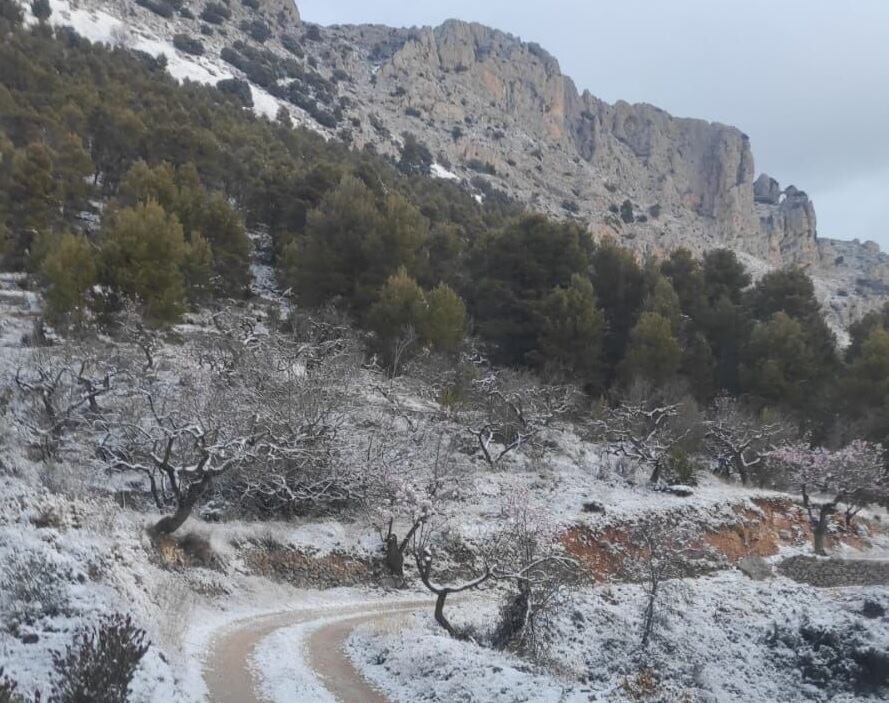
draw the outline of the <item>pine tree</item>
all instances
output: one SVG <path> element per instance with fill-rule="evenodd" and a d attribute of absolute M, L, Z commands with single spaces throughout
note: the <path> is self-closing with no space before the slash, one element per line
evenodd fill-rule
<path fill-rule="evenodd" d="M 558 369 L 565 375 L 576 378 L 580 383 L 591 389 L 598 389 L 602 381 L 603 371 L 602 349 L 605 330 L 604 314 L 598 306 L 592 283 L 585 277 L 575 273 L 568 288 L 555 288 L 543 302 L 540 311 L 543 322 L 538 348 L 542 364 Z"/>
<path fill-rule="evenodd" d="M 363 182 L 353 176 L 345 176 L 337 187 L 327 194 L 318 207 L 309 213 L 305 235 L 289 245 L 285 255 L 285 280 L 294 287 L 304 302 L 309 305 L 317 305 L 336 297 L 341 297 L 354 304 L 356 293 L 356 283 L 368 267 L 365 242 L 376 235 L 383 222 L 372 193 Z"/>
<path fill-rule="evenodd" d="M 659 385 L 674 377 L 678 371 L 682 356 L 682 351 L 678 341 L 674 335 L 670 321 L 656 312 L 645 312 L 640 315 L 638 322 L 632 329 L 626 355 L 621 365 L 621 372 L 625 382 L 641 379 Z"/>
<path fill-rule="evenodd" d="M 378 299 L 370 308 L 367 318 L 368 325 L 377 335 L 378 349 L 393 373 L 397 373 L 399 365 L 405 361 L 405 357 L 416 352 L 416 344 L 428 314 L 428 305 L 423 291 L 414 279 L 402 268 L 388 279 L 380 291 Z"/>
<path fill-rule="evenodd" d="M 74 322 L 82 321 L 87 311 L 87 294 L 97 281 L 97 269 L 94 252 L 90 244 L 84 237 L 67 233 L 56 238 L 44 259 L 41 268 L 41 273 L 48 283 L 46 295 L 46 316 L 49 321 L 56 324 L 68 319 Z"/>
<path fill-rule="evenodd" d="M 199 232 L 193 231 L 191 235 L 193 240 L 201 234 L 212 249 L 211 259 L 214 273 L 217 278 L 219 290 L 230 295 L 240 294 L 249 283 L 249 242 L 242 219 L 220 194 L 212 194 L 205 202 Z"/>
<path fill-rule="evenodd" d="M 645 294 L 645 277 L 633 254 L 609 239 L 599 244 L 592 258 L 593 274 L 591 278 L 608 325 L 604 346 L 605 357 L 609 370 L 614 370 L 625 355 L 631 330 L 638 319 Z"/>
<path fill-rule="evenodd" d="M 108 282 L 124 296 L 134 301 L 142 307 L 144 317 L 150 322 L 163 325 L 175 322 L 183 310 L 185 284 L 182 270 L 187 250 L 182 228 L 176 217 L 167 213 L 157 202 L 151 201 L 128 208 L 123 208 L 109 214 L 103 224 L 101 255 L 103 273 Z"/>
<path fill-rule="evenodd" d="M 797 411 L 803 411 L 809 405 L 815 402 L 812 380 L 816 377 L 817 360 L 802 325 L 784 312 L 777 312 L 767 322 L 758 322 L 753 329 L 749 342 L 744 351 L 744 357 L 741 369 L 741 380 L 744 391 L 768 405 L 777 406 L 785 405 Z"/>
<path fill-rule="evenodd" d="M 426 313 L 421 326 L 421 333 L 424 341 L 434 349 L 447 352 L 452 352 L 458 349 L 466 334 L 466 309 L 464 303 L 452 289 L 445 284 L 440 284 L 426 295 L 427 305 Z"/>

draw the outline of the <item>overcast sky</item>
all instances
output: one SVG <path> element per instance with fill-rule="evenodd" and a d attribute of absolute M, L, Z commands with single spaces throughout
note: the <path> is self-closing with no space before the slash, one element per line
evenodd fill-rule
<path fill-rule="evenodd" d="M 874 239 L 889 251 L 889 0 L 549 0 L 533 2 L 522 0 L 296 0 L 304 19 L 323 24 L 376 22 L 394 26 L 436 25 L 451 17 L 482 22 L 541 44 L 559 59 L 563 70 L 579 86 L 608 101 L 649 102 L 679 116 L 698 117 L 735 125 L 751 136 L 758 172 L 765 171 L 785 185 L 793 184 L 809 193 L 816 207 L 822 237 Z"/>

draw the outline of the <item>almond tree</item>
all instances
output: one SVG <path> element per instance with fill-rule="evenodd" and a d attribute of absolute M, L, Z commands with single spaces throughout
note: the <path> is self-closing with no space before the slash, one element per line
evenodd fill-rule
<path fill-rule="evenodd" d="M 837 512 L 841 504 L 846 506 L 846 513 L 848 522 L 866 505 L 889 496 L 889 484 L 882 459 L 882 447 L 857 440 L 841 450 L 832 452 L 822 447 L 812 447 L 800 442 L 781 447 L 770 452 L 768 456 L 786 470 L 788 483 L 801 492 L 803 501 L 813 532 L 813 544 L 815 552 L 820 555 L 826 555 L 825 540 L 831 516 Z M 814 494 L 823 496 L 820 501 Z"/>
<path fill-rule="evenodd" d="M 184 524 L 201 498 L 205 495 L 214 479 L 256 458 L 259 451 L 260 430 L 253 425 L 249 416 L 237 411 L 238 399 L 217 395 L 180 402 L 182 389 L 165 388 L 161 390 L 143 389 L 141 403 L 135 398 L 135 406 L 130 406 L 130 419 L 121 418 L 109 424 L 110 428 L 100 445 L 99 453 L 111 470 L 137 472 L 146 475 L 154 501 L 159 510 L 173 509 L 172 514 L 166 515 L 148 530 L 152 536 L 172 534 Z"/>
<path fill-rule="evenodd" d="M 112 391 L 112 381 L 117 372 L 113 367 L 90 356 L 77 360 L 54 357 L 40 353 L 34 355 L 27 371 L 19 368 L 16 372 L 14 381 L 21 392 L 30 402 L 28 418 L 22 422 L 31 433 L 44 458 L 49 458 L 57 452 L 64 433 L 86 420 L 88 414 L 96 418 L 102 411 L 98 399 Z"/>
<path fill-rule="evenodd" d="M 728 397 L 721 397 L 715 401 L 712 416 L 706 423 L 706 445 L 710 453 L 718 462 L 717 472 L 728 478 L 734 471 L 745 485 L 749 482 L 751 472 L 763 463 L 766 454 L 780 437 L 788 431 L 782 423 L 763 423 L 741 409 L 737 401 Z"/>
<path fill-rule="evenodd" d="M 538 654 L 542 645 L 541 627 L 560 596 L 580 580 L 580 572 L 577 561 L 557 552 L 557 524 L 546 511 L 534 508 L 528 489 L 511 490 L 505 497 L 502 508 L 504 525 L 485 548 L 487 562 L 498 564 L 493 571 L 494 578 L 512 585 L 501 611 L 500 621 L 493 635 L 493 645 L 498 648 L 515 647 L 533 655 Z"/>
<path fill-rule="evenodd" d="M 673 420 L 678 417 L 682 406 L 678 403 L 661 405 L 650 407 L 643 403 L 625 401 L 610 411 L 606 422 L 607 432 L 614 452 L 637 462 L 651 471 L 649 481 L 652 485 L 658 485 L 661 481 L 663 471 L 672 452 L 690 433 L 692 429 L 676 427 Z"/>
<path fill-rule="evenodd" d="M 539 385 L 525 375 L 502 371 L 490 373 L 473 384 L 473 390 L 479 400 L 481 416 L 475 427 L 470 428 L 471 433 L 476 439 L 485 461 L 492 469 L 497 467 L 508 454 L 525 446 L 532 445 L 541 431 L 552 421 L 567 414 L 575 407 L 576 389 L 569 386 L 551 386 Z"/>

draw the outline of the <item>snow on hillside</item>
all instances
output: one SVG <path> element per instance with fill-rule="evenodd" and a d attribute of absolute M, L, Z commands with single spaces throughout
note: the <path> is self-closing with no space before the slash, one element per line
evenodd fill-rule
<path fill-rule="evenodd" d="M 602 586 L 572 594 L 561 604 L 549 629 L 549 643 L 544 655 L 545 666 L 536 668 L 512 655 L 447 637 L 435 623 L 419 615 L 405 632 L 390 633 L 357 629 L 348 642 L 348 652 L 362 672 L 398 703 L 459 700 L 476 703 L 516 703 L 546 701 L 630 703 L 641 700 L 746 703 L 754 701 L 863 703 L 876 700 L 870 692 L 854 692 L 854 671 L 847 669 L 825 635 L 792 649 L 779 635 L 805 627 L 840 633 L 856 642 L 860 652 L 889 650 L 889 618 L 864 616 L 865 602 L 889 612 L 889 587 L 828 591 L 805 586 L 781 577 L 757 582 L 734 570 L 702 578 L 671 581 L 664 585 L 655 638 L 647 650 L 641 650 L 639 640 L 645 596 L 640 586 L 623 584 Z M 490 628 L 497 615 L 490 606 L 452 605 L 449 614 L 455 622 Z M 825 687 L 803 681 L 802 670 L 838 676 Z"/>
<path fill-rule="evenodd" d="M 233 74 L 230 67 L 219 58 L 207 56 L 193 56 L 177 50 L 172 43 L 173 20 L 167 21 L 167 32 L 162 36 L 155 34 L 145 26 L 135 26 L 97 7 L 75 6 L 72 0 L 49 0 L 53 11 L 49 19 L 50 24 L 59 27 L 71 26 L 77 33 L 93 42 L 103 43 L 144 52 L 154 57 L 165 56 L 167 61 L 166 70 L 177 80 L 213 85 L 222 80 L 232 78 Z M 291 105 L 276 98 L 260 87 L 250 84 L 254 112 L 273 121 L 282 107 L 289 112 L 294 122 L 308 127 L 323 134 L 323 130 L 312 120 L 308 120 L 302 112 Z M 36 22 L 29 10 L 30 3 L 23 2 L 23 6 L 28 8 L 27 18 L 29 22 Z"/>

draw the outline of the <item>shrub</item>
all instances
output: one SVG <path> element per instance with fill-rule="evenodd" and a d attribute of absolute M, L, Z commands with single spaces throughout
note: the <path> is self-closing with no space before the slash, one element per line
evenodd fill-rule
<path fill-rule="evenodd" d="M 8 624 L 14 627 L 20 624 L 31 624 L 43 616 L 56 616 L 64 612 L 68 604 L 66 587 L 68 580 L 58 563 L 45 554 L 32 551 L 17 555 L 8 560 L 0 578 L 0 591 L 3 595 L 4 605 Z"/>
<path fill-rule="evenodd" d="M 130 683 L 139 664 L 149 647 L 145 639 L 145 632 L 134 625 L 130 617 L 117 614 L 102 621 L 97 627 L 79 633 L 64 652 L 53 652 L 53 664 L 58 678 L 51 700 L 75 703 L 90 701 L 94 703 L 126 703 Z"/>
<path fill-rule="evenodd" d="M 863 641 L 861 633 L 866 628 L 858 622 L 841 628 L 830 628 L 804 620 L 796 627 L 775 625 L 766 640 L 767 644 L 774 649 L 784 650 L 794 669 L 801 672 L 804 680 L 822 689 L 835 693 L 851 691 L 875 694 L 889 686 L 889 651 L 876 649 Z"/>
<path fill-rule="evenodd" d="M 183 18 L 191 20 L 195 20 L 195 16 L 191 10 L 185 7 L 184 7 L 179 10 L 179 15 Z"/>
<path fill-rule="evenodd" d="M 44 23 L 52 15 L 52 9 L 48 0 L 33 0 L 31 4 L 31 11 L 35 18 Z"/>
<path fill-rule="evenodd" d="M 231 17 L 231 11 L 223 4 L 210 2 L 206 5 L 200 16 L 201 19 L 211 24 L 220 25 Z"/>
<path fill-rule="evenodd" d="M 280 40 L 283 47 L 289 52 L 299 58 L 304 58 L 305 53 L 298 41 L 294 36 L 287 34 L 281 36 Z"/>
<path fill-rule="evenodd" d="M 164 0 L 136 0 L 137 4 L 160 16 L 168 19 L 172 17 L 175 10 L 172 5 Z"/>
<path fill-rule="evenodd" d="M 680 483 L 687 485 L 697 485 L 696 474 L 698 468 L 690 456 L 684 449 L 678 447 L 673 449 L 668 458 L 669 466 L 669 476 Z"/>
<path fill-rule="evenodd" d="M 466 164 L 468 168 L 477 172 L 489 175 L 496 175 L 496 169 L 494 165 L 476 158 L 474 158 L 469 160 Z"/>
<path fill-rule="evenodd" d="M 321 41 L 321 33 L 319 27 L 316 25 L 310 25 L 307 30 L 305 35 L 308 40 L 313 41 Z"/>
<path fill-rule="evenodd" d="M 272 35 L 271 30 L 268 25 L 260 20 L 251 20 L 241 22 L 240 29 L 246 33 L 257 42 L 263 43 L 269 39 Z"/>
<path fill-rule="evenodd" d="M 252 93 L 248 82 L 240 79 L 232 78 L 219 81 L 216 86 L 221 92 L 234 97 L 245 107 L 251 108 L 253 105 Z"/>
<path fill-rule="evenodd" d="M 623 222 L 628 224 L 634 222 L 635 219 L 633 206 L 631 201 L 627 199 L 620 205 L 620 215 Z"/>
<path fill-rule="evenodd" d="M 27 703 L 28 700 L 33 700 L 36 703 L 40 703 L 41 698 L 39 692 L 30 699 L 25 698 L 18 690 L 17 683 L 7 676 L 2 666 L 0 666 L 0 703 Z"/>
<path fill-rule="evenodd" d="M 242 0 L 243 5 L 250 8 L 254 10 L 259 10 L 259 0 Z"/>
<path fill-rule="evenodd" d="M 185 53 L 192 55 L 199 56 L 204 54 L 204 47 L 201 41 L 193 38 L 186 34 L 176 34 L 173 38 L 173 44 L 175 48 Z"/>

